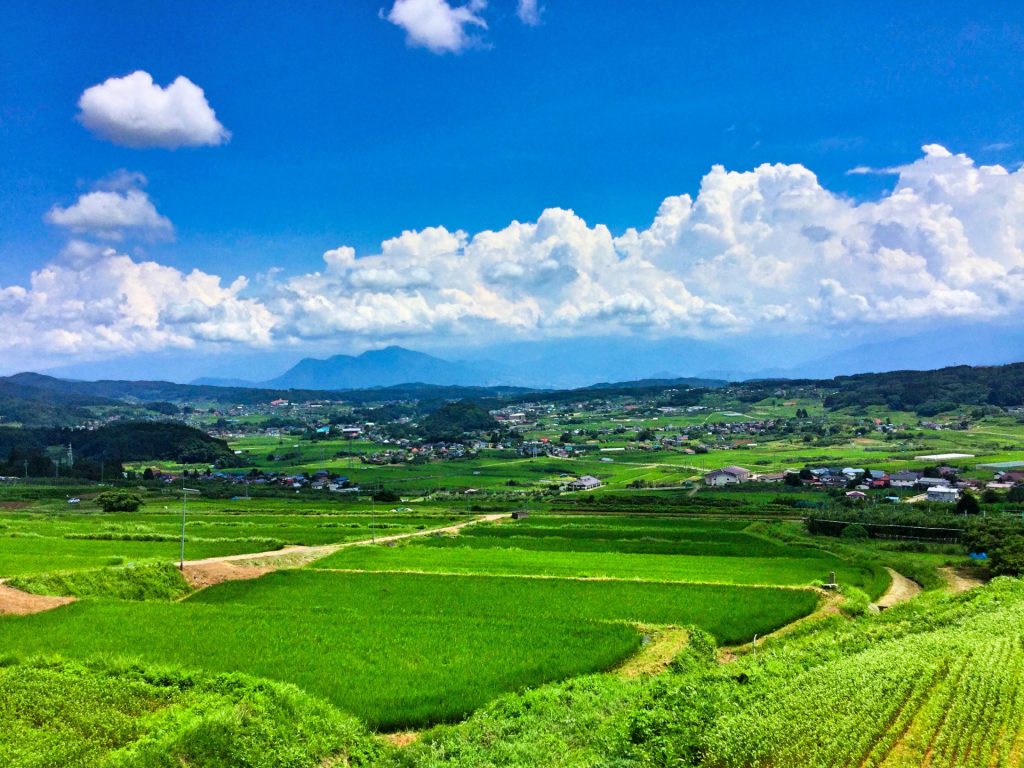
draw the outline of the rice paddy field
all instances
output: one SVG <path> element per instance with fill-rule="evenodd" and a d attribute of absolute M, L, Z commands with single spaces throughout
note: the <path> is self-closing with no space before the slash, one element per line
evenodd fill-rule
<path fill-rule="evenodd" d="M 63 584 L 92 583 L 80 601 L 42 614 L 0 617 L 0 649 L 17 655 L 58 653 L 85 663 L 131 661 L 205 673 L 242 672 L 297 686 L 376 728 L 392 729 L 457 720 L 504 693 L 616 667 L 639 651 L 650 626 L 697 626 L 725 644 L 746 642 L 812 612 L 822 598 L 810 587 L 833 571 L 866 589 L 885 590 L 882 580 L 872 587 L 872 566 L 848 562 L 823 550 L 791 545 L 747 532 L 747 521 L 690 519 L 668 516 L 535 515 L 527 519 L 478 522 L 464 511 L 422 501 L 378 511 L 355 499 L 329 505 L 311 498 L 197 499 L 190 501 L 186 529 L 186 559 L 275 550 L 290 544 L 345 544 L 397 533 L 418 535 L 397 545 L 346 547 L 299 570 L 280 571 L 252 580 L 215 585 L 181 599 L 113 599 L 102 595 L 103 578 L 77 579 L 47 574 L 178 560 L 180 508 L 172 496 L 149 491 L 144 507 L 136 513 L 102 513 L 85 499 L 73 507 L 57 492 L 37 492 L 19 501 L 8 500 L 0 519 L 0 575 L 58 592 Z M 430 533 L 454 522 L 472 522 L 456 536 Z"/>
<path fill-rule="evenodd" d="M 9 653 L 57 653 L 84 659 L 124 657 L 215 672 L 240 671 L 296 685 L 321 696 L 377 727 L 398 728 L 457 718 L 504 692 L 614 666 L 639 648 L 641 638 L 632 623 L 699 624 L 725 642 L 737 642 L 781 626 L 814 609 L 818 599 L 812 591 L 543 579 L 432 576 L 403 574 L 343 574 L 307 571 L 274 573 L 256 581 L 227 583 L 203 591 L 181 603 L 90 600 L 36 616 L 0 619 L 0 645 Z"/>
<path fill-rule="evenodd" d="M 66 493 L 53 492 L 40 499 L 9 501 L 0 509 L 0 578 L 21 575 L 149 561 L 177 561 L 180 549 L 181 501 L 168 494 L 147 493 L 145 506 L 135 513 L 104 513 L 88 501 L 91 494 L 83 494 L 80 505 L 68 505 Z M 288 499 L 215 500 L 194 498 L 187 503 L 185 559 L 196 559 L 275 550 L 288 545 L 319 545 L 371 538 L 375 535 L 407 533 L 450 524 L 461 517 L 435 506 L 421 506 L 417 511 L 391 512 L 384 506 L 377 515 L 369 503 L 343 506 Z"/>
<path fill-rule="evenodd" d="M 877 597 L 888 585 L 888 576 L 877 568 L 851 563 L 823 550 L 785 544 L 746 532 L 742 521 L 537 516 L 524 520 L 469 527 L 455 536 L 430 536 L 385 548 L 348 548 L 318 561 L 313 567 L 324 569 L 517 575 L 724 584 L 804 586 L 828 580 L 830 574 Z"/>
<path fill-rule="evenodd" d="M 582 496 L 532 501 L 528 516 L 514 521 L 509 513 L 522 505 L 497 493 L 480 496 L 480 510 L 438 497 L 372 505 L 368 498 L 319 498 L 312 494 L 245 499 L 190 498 L 185 557 L 194 559 L 304 545 L 352 544 L 303 565 L 193 591 L 176 577 L 181 499 L 151 489 L 137 513 L 101 513 L 81 488 L 82 506 L 67 505 L 65 490 L 26 490 L 21 498 L 6 490 L 0 515 L 0 576 L 38 594 L 78 594 L 77 602 L 29 616 L 0 615 L 0 710 L 19 695 L 37 701 L 48 684 L 58 697 L 79 687 L 91 707 L 119 710 L 106 728 L 82 705 L 57 735 L 39 736 L 34 721 L 45 709 L 8 709 L 14 736 L 0 736 L 0 757 L 42 754 L 66 758 L 61 739 L 90 756 L 145 750 L 147 761 L 110 764 L 157 766 L 165 753 L 200 766 L 211 743 L 196 735 L 214 727 L 202 707 L 213 706 L 219 719 L 240 733 L 251 711 L 278 724 L 245 737 L 269 754 L 293 749 L 296 765 L 314 766 L 361 749 L 348 763 L 382 766 L 592 764 L 526 749 L 505 759 L 469 742 L 483 717 L 522 718 L 522 739 L 537 728 L 557 735 L 569 711 L 619 718 L 608 744 L 628 732 L 645 745 L 655 726 L 635 723 L 636 713 L 665 706 L 674 678 L 716 712 L 714 722 L 700 726 L 704 749 L 718 767 L 764 764 L 752 744 L 771 744 L 780 765 L 801 765 L 789 744 L 826 743 L 822 733 L 786 722 L 791 710 L 807 720 L 799 684 L 825 702 L 830 691 L 792 669 L 786 653 L 809 659 L 799 627 L 785 646 L 763 638 L 821 609 L 828 598 L 815 587 L 834 572 L 841 585 L 876 598 L 889 587 L 884 550 L 841 546 L 802 535 L 789 507 L 766 503 L 778 491 L 721 493 L 728 516 L 712 516 L 719 506 L 707 492 L 667 494 L 631 513 L 625 503 L 596 514 Z M 877 711 L 857 722 L 872 734 L 898 715 L 884 704 L 886 691 L 931 713 L 923 693 L 903 695 L 912 678 L 936 685 L 949 654 L 964 650 L 939 639 L 902 672 L 882 673 L 896 651 L 828 675 L 852 699 L 860 674 L 881 682 L 863 685 Z M 688 683 L 695 668 L 684 639 L 733 648 L 754 685 L 729 694 L 729 701 L 753 701 L 758 717 L 722 705 L 714 689 Z M 162 580 L 146 589 L 108 589 L 118 578 L 90 570 L 107 565 L 119 574 L 143 573 L 134 564 L 151 563 Z M 755 638 L 782 663 L 778 684 L 761 685 L 776 667 L 753 666 L 741 653 Z M 372 733 L 423 729 L 422 743 L 397 756 Z M 651 657 L 654 672 L 634 684 L 623 670 Z M 539 724 L 547 695 L 562 719 Z M 288 740 L 289 711 L 303 734 L 301 745 Z M 374 546 L 367 540 L 394 533 L 414 536 Z M 646 758 L 637 765 L 697 763 Z M 235 754 L 224 765 L 261 764 Z M 816 764 L 825 765 L 839 753 L 821 751 Z M 1012 670 L 1018 662 L 1009 650 L 998 646 Z M 591 711 L 574 700 L 590 690 Z M 659 637 L 684 638 L 665 651 Z M 179 731 L 176 724 L 195 721 L 194 730 Z M 920 553 L 940 565 L 943 555 Z M 864 754 L 850 747 L 854 765 Z M 435 530 L 462 523 L 457 532 Z"/>

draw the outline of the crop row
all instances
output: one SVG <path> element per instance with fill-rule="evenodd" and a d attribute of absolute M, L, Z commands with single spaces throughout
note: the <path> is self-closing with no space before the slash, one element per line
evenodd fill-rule
<path fill-rule="evenodd" d="M 939 768 L 983 768 L 1015 765 L 1019 758 L 1016 749 L 1024 714 L 1024 656 L 1018 629 L 1024 624 L 1024 603 L 1019 601 L 996 618 L 873 644 L 862 651 L 813 666 L 801 674 L 761 680 L 757 690 L 736 714 L 722 719 L 709 737 L 709 765 L 719 768 L 758 766 L 817 768 L 840 766 L 903 768 L 925 764 Z"/>

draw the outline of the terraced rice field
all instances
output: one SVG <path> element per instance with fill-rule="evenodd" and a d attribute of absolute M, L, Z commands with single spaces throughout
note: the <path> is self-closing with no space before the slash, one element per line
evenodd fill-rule
<path fill-rule="evenodd" d="M 179 559 L 180 507 L 168 502 L 165 509 L 112 514 L 90 511 L 35 512 L 32 506 L 27 511 L 0 515 L 0 577 L 85 568 L 146 560 L 173 561 Z M 208 502 L 195 505 L 200 509 L 190 511 L 186 527 L 186 559 L 196 559 L 270 550 L 293 544 L 314 545 L 369 538 L 375 533 L 403 533 L 446 525 L 460 517 L 449 514 L 372 515 L 367 512 L 306 514 L 286 511 L 247 511 L 242 505 L 212 504 Z"/>
<path fill-rule="evenodd" d="M 868 636 L 831 638 L 833 650 L 821 643 L 795 653 L 817 652 L 836 656 L 795 676 L 774 676 L 758 681 L 763 688 L 738 714 L 722 719 L 710 737 L 709 765 L 718 768 L 764 765 L 807 768 L 850 766 L 965 768 L 1020 765 L 1024 752 L 1024 656 L 1024 595 L 1018 582 L 1007 581 L 964 600 L 967 609 L 946 606 L 924 613 L 909 606 L 888 616 Z M 847 653 L 835 653 L 845 645 Z"/>
<path fill-rule="evenodd" d="M 78 658 L 119 656 L 210 671 L 240 671 L 292 683 L 324 697 L 375 726 L 393 728 L 459 718 L 503 692 L 610 667 L 634 653 L 641 641 L 633 622 L 703 626 L 724 642 L 743 641 L 789 622 L 813 610 L 818 599 L 812 591 L 627 582 L 584 582 L 572 580 L 336 573 L 303 571 L 272 574 L 256 581 L 224 584 L 203 591 L 183 603 L 134 603 L 106 600 L 83 601 L 45 614 L 0 619 L 0 647 L 15 653 L 59 653 Z"/>
<path fill-rule="evenodd" d="M 825 581 L 833 571 L 841 582 L 861 588 L 875 598 L 888 586 L 888 576 L 878 568 L 854 564 L 819 549 L 787 545 L 745 531 L 748 523 L 740 521 L 581 517 L 538 517 L 468 528 L 456 536 L 425 537 L 393 548 L 363 548 L 342 550 L 310 566 L 322 569 L 417 572 L 630 579 L 673 582 L 796 586 Z"/>

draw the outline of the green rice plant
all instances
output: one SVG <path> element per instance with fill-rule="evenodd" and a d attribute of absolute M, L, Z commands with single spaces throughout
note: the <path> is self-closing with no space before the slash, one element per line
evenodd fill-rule
<path fill-rule="evenodd" d="M 0 647 L 16 652 L 58 651 L 78 658 L 123 657 L 210 671 L 237 670 L 291 683 L 322 696 L 378 727 L 400 727 L 461 718 L 498 694 L 613 666 L 637 649 L 641 637 L 630 623 L 698 624 L 725 642 L 743 641 L 791 621 L 813 609 L 818 598 L 811 591 L 622 582 L 313 572 L 297 571 L 272 574 L 256 581 L 227 583 L 202 591 L 181 603 L 95 601 L 81 602 L 35 616 L 0 618 Z"/>
<path fill-rule="evenodd" d="M 675 531 L 661 527 L 653 529 L 597 527 L 519 528 L 513 524 L 472 526 L 461 531 L 457 539 L 451 537 L 435 539 L 432 543 L 440 546 L 459 540 L 467 546 L 507 546 L 523 549 L 562 551 L 591 551 L 630 552 L 640 554 L 678 554 L 708 556 L 812 557 L 821 557 L 821 550 L 791 545 L 742 532 L 698 530 Z"/>
<path fill-rule="evenodd" d="M 1024 651 L 1018 634 L 1024 623 L 1024 589 L 1020 583 L 1003 580 L 972 595 L 951 599 L 921 600 L 848 625 L 830 625 L 826 631 L 811 631 L 789 648 L 786 640 L 764 649 L 763 660 L 747 659 L 742 668 L 755 680 L 731 713 L 725 713 L 709 733 L 706 765 L 721 768 L 736 766 L 822 766 L 886 766 L 890 768 L 927 764 L 944 768 L 966 768 L 1017 765 L 1024 704 Z"/>
<path fill-rule="evenodd" d="M 15 662 L 10 659 L 0 669 L 0 764 L 14 768 L 93 768 L 166 768 L 170 766 L 233 766 L 251 768 L 337 764 L 366 767 L 380 764 L 387 751 L 357 720 L 292 687 L 238 674 L 194 675 L 167 669 L 120 665 L 84 664 L 52 658 Z"/>
<path fill-rule="evenodd" d="M 827 578 L 831 571 L 836 571 L 841 582 L 867 588 L 871 585 L 873 574 L 871 568 L 857 566 L 823 552 L 818 552 L 818 557 L 787 558 L 730 556 L 726 557 L 691 555 L 661 556 L 616 552 L 537 551 L 504 547 L 486 547 L 461 546 L 457 536 L 454 542 L 440 546 L 417 542 L 393 547 L 360 547 L 346 548 L 313 563 L 310 567 L 320 569 L 427 572 L 453 574 L 479 574 L 581 578 L 611 578 L 631 580 L 759 585 L 808 585 Z"/>

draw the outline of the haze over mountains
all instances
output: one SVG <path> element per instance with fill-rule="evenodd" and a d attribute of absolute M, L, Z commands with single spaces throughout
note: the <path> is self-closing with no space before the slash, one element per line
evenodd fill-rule
<path fill-rule="evenodd" d="M 468 386 L 513 386 L 543 388 L 573 388 L 603 382 L 658 378 L 699 377 L 732 380 L 759 378 L 822 378 L 859 373 L 913 369 L 928 370 L 953 365 L 1000 365 L 1024 359 L 1024 330 L 979 326 L 960 326 L 939 332 L 929 331 L 901 338 L 875 340 L 847 345 L 827 334 L 796 341 L 743 345 L 684 339 L 649 340 L 592 338 L 510 343 L 460 351 L 457 356 L 447 352 L 433 354 L 392 346 L 355 355 L 337 355 L 325 358 L 306 357 L 273 379 L 200 377 L 195 384 L 329 390 L 368 388 L 413 383 Z M 70 371 L 50 372 L 67 376 Z"/>

